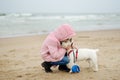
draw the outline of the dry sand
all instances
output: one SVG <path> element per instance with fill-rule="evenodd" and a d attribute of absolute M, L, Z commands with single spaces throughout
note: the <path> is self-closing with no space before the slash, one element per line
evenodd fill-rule
<path fill-rule="evenodd" d="M 0 80 L 120 80 L 120 30 L 105 30 L 101 31 L 94 31 L 78 32 L 76 36 L 73 38 L 76 46 L 79 48 L 97 48 L 100 50 L 98 56 L 99 71 L 98 72 L 94 72 L 90 69 L 88 67 L 88 63 L 85 61 L 77 63 L 80 65 L 81 71 L 80 73 L 71 74 L 64 72 L 60 71 L 56 68 L 52 68 L 54 72 L 52 73 L 45 73 L 43 69 L 40 65 L 43 60 L 41 59 L 40 54 L 40 48 L 42 43 L 46 36 L 46 35 L 29 36 L 25 37 L 6 38 L 1 38 L 0 41 Z"/>

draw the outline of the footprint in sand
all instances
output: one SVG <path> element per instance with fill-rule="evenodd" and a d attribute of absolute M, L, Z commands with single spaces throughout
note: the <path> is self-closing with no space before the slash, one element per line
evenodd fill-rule
<path fill-rule="evenodd" d="M 15 52 L 16 50 L 17 49 L 13 49 L 9 50 L 9 52 Z"/>
<path fill-rule="evenodd" d="M 16 76 L 20 78 L 23 76 L 21 75 Z"/>
<path fill-rule="evenodd" d="M 2 56 L 7 57 L 9 56 L 5 54 L 5 55 Z"/>
<path fill-rule="evenodd" d="M 27 73 L 24 75 L 31 75 L 31 73 Z"/>

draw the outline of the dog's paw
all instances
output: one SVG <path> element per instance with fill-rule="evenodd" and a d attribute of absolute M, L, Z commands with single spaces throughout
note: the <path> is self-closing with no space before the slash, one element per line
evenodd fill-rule
<path fill-rule="evenodd" d="M 72 70 L 70 70 L 69 73 L 72 73 Z"/>

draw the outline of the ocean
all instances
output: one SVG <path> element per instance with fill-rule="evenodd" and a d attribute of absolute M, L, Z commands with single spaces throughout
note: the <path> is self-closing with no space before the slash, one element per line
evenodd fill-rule
<path fill-rule="evenodd" d="M 120 14 L 42 14 L 22 13 L 16 13 L 4 14 L 0 13 L 0 38 L 12 37 L 21 36 L 36 35 L 47 34 L 49 33 L 62 24 L 66 24 L 65 23 L 72 25 L 74 30 L 77 32 L 78 31 L 82 31 L 99 30 L 116 29 L 120 29 Z"/>

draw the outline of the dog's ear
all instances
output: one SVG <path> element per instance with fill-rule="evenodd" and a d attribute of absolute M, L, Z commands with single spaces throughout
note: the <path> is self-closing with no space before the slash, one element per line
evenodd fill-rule
<path fill-rule="evenodd" d="M 70 38 L 70 42 L 72 42 L 72 38 Z"/>

